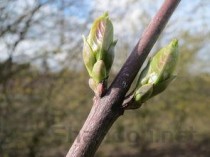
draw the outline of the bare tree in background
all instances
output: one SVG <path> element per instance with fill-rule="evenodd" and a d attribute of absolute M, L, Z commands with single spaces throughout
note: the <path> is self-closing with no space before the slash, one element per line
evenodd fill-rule
<path fill-rule="evenodd" d="M 49 130 L 53 130 L 57 117 L 63 118 L 66 113 L 59 114 L 64 111 L 57 110 L 58 117 L 52 109 L 58 106 L 54 106 L 55 100 L 51 100 L 63 87 L 69 79 L 74 80 L 76 75 L 70 75 L 66 72 L 65 67 L 69 67 L 74 68 L 80 57 L 77 52 L 79 51 L 80 47 L 78 43 L 79 38 L 75 38 L 75 33 L 84 27 L 87 21 L 79 21 L 67 11 L 71 11 L 72 6 L 79 8 L 78 6 L 84 6 L 83 1 L 67 0 L 58 1 L 56 0 L 42 1 L 34 0 L 8 1 L 0 1 L 0 76 L 0 88 L 1 94 L 0 103 L 0 155 L 19 156 L 25 156 L 36 157 L 41 151 L 43 155 L 41 143 L 43 138 L 49 134 Z M 63 56 L 67 59 L 56 60 L 57 56 Z M 62 70 L 54 75 L 50 73 L 52 71 Z M 18 144 L 22 141 L 23 145 L 18 150 Z M 50 65 L 51 60 L 56 61 L 55 65 Z M 40 67 L 38 71 L 34 68 L 34 64 Z M 53 67 L 59 67 L 58 69 Z M 23 126 L 27 123 L 27 126 Z M 39 106 L 36 105 L 38 102 Z"/>
<path fill-rule="evenodd" d="M 90 1 L 80 0 L 0 0 L 0 156 L 64 156 L 67 150 L 82 122 L 86 118 L 87 112 L 90 108 L 90 101 L 91 93 L 87 88 L 87 80 L 85 76 L 81 71 L 82 67 L 81 55 L 82 47 L 81 35 L 86 33 L 90 26 L 89 22 L 104 11 L 108 10 L 116 28 L 116 35 L 119 40 L 116 56 L 114 68 L 115 72 L 121 67 L 122 63 L 146 26 L 159 7 L 161 0 L 156 3 L 152 0 L 146 2 L 142 0 L 123 0 L 119 8 L 119 2 L 110 0 L 105 1 L 97 0 Z M 196 54 L 202 48 L 207 52 L 205 49 L 209 42 L 209 28 L 208 24 L 209 14 L 204 10 L 208 8 L 210 3 L 206 1 L 196 1 L 185 10 L 188 1 L 182 1 L 183 5 L 175 13 L 164 31 L 157 42 L 156 48 L 161 47 L 169 39 L 171 34 L 181 39 L 181 44 L 186 43 L 182 51 L 185 52 L 191 50 Z M 184 53 L 182 59 L 189 62 L 189 58 L 193 59 L 194 55 L 190 53 Z M 190 15 L 203 11 L 196 19 Z M 188 28 L 197 32 L 193 34 Z M 209 61 L 200 63 L 200 65 L 208 63 Z M 199 73 L 201 69 L 193 71 Z M 78 93 L 85 96 L 80 97 Z M 196 25 L 195 21 L 201 24 Z M 183 27 L 180 30 L 180 23 Z M 201 33 L 204 29 L 206 33 Z"/>

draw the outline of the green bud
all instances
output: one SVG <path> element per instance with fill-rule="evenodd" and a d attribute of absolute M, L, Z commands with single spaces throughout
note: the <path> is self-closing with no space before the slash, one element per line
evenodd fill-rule
<path fill-rule="evenodd" d="M 146 66 L 142 71 L 140 74 L 139 78 L 137 82 L 137 86 L 140 87 L 143 85 L 147 84 L 148 82 L 149 77 L 148 76 L 150 75 L 148 75 L 150 68 L 150 64 L 151 60 L 150 58 Z"/>
<path fill-rule="evenodd" d="M 174 72 L 177 64 L 178 58 L 178 40 L 174 39 L 174 40 L 170 42 L 170 44 L 163 48 L 154 55 L 149 61 L 147 65 L 143 70 L 140 75 L 139 79 L 137 82 L 137 90 L 136 90 L 134 95 L 137 100 L 143 102 L 152 97 L 164 91 L 169 84 L 175 77 Z M 152 90 L 150 89 L 145 88 L 144 90 L 145 86 L 152 86 Z M 148 92 L 141 92 L 143 91 L 141 90 L 146 91 L 148 90 Z M 147 98 L 142 98 L 145 97 Z"/>
<path fill-rule="evenodd" d="M 152 59 L 150 66 L 151 66 L 150 71 L 150 77 L 148 81 L 150 84 L 150 82 L 156 84 L 165 80 L 169 78 L 173 75 L 177 64 L 178 58 L 178 41 L 177 39 L 173 39 L 175 40 L 171 41 L 169 45 L 163 48 L 158 52 L 155 55 Z"/>
<path fill-rule="evenodd" d="M 178 40 L 174 39 L 169 45 L 163 48 L 154 55 L 150 60 L 145 68 L 142 72 L 140 76 L 139 83 L 140 86 L 146 84 L 153 84 L 155 85 L 168 79 L 172 76 L 174 75 L 174 73 L 176 66 L 178 58 Z"/>
<path fill-rule="evenodd" d="M 91 28 L 91 29 L 90 33 L 88 37 L 88 41 L 90 44 L 92 48 L 96 55 L 97 60 L 102 59 L 101 57 L 103 56 L 104 51 L 107 51 L 112 43 L 113 43 L 113 26 L 111 21 L 109 18 L 108 13 L 105 13 L 105 14 L 96 19 L 93 24 Z"/>
<path fill-rule="evenodd" d="M 114 41 L 110 46 L 107 52 L 105 53 L 104 54 L 103 59 L 105 63 L 107 73 L 109 73 L 114 60 L 114 49 L 117 43 L 117 41 Z"/>
<path fill-rule="evenodd" d="M 111 21 L 109 18 L 108 13 L 105 13 L 105 14 L 95 20 L 91 28 L 91 30 L 87 38 L 87 41 L 84 37 L 84 45 L 83 56 L 85 64 L 90 76 L 92 76 L 92 73 L 91 73 L 93 66 L 97 61 L 102 60 L 104 62 L 107 74 L 108 74 L 110 70 L 113 63 L 114 57 L 114 49 L 117 42 L 113 40 L 113 26 Z"/>
<path fill-rule="evenodd" d="M 84 36 L 83 37 L 84 44 L 83 49 L 83 57 L 84 63 L 88 72 L 91 77 L 92 75 L 92 70 L 94 65 L 96 61 L 96 59 L 92 50 L 89 44 Z"/>
<path fill-rule="evenodd" d="M 147 84 L 142 86 L 135 92 L 134 98 L 136 102 L 143 103 L 150 98 L 151 95 L 153 91 L 153 85 L 151 84 Z"/>
<path fill-rule="evenodd" d="M 89 80 L 89 86 L 96 94 L 97 88 L 97 84 L 91 77 Z"/>
<path fill-rule="evenodd" d="M 153 91 L 150 97 L 152 97 L 164 91 L 167 87 L 176 77 L 177 76 L 172 76 L 167 79 L 159 83 L 154 86 L 153 87 Z"/>
<path fill-rule="evenodd" d="M 100 96 L 106 88 L 107 84 L 106 85 L 107 80 L 114 58 L 114 49 L 116 45 L 117 41 L 113 39 L 113 26 L 111 21 L 109 18 L 108 13 L 105 13 L 94 21 L 89 34 L 87 38 L 83 37 L 84 42 L 83 53 L 83 57 L 84 63 L 89 74 L 91 78 L 89 81 L 89 85 L 94 92 L 98 95 Z"/>
<path fill-rule="evenodd" d="M 96 62 L 93 67 L 92 73 L 92 77 L 97 84 L 103 82 L 103 79 L 104 81 L 107 77 L 105 64 L 104 64 L 103 60 L 100 60 Z"/>

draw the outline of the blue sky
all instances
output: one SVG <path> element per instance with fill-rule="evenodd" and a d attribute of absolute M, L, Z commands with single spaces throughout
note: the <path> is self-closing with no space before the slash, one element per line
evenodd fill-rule
<path fill-rule="evenodd" d="M 28 57 L 40 54 L 43 50 L 50 51 L 57 45 L 56 43 L 59 37 L 59 33 L 63 31 L 63 33 L 66 37 L 66 43 L 63 47 L 68 47 L 66 51 L 62 50 L 62 53 L 59 53 L 55 59 L 65 59 L 71 49 L 70 46 L 77 42 L 81 42 L 81 38 L 82 34 L 86 35 L 89 29 L 93 19 L 101 15 L 103 12 L 108 11 L 113 22 L 115 30 L 115 36 L 118 40 L 117 48 L 120 50 L 122 44 L 128 44 L 129 52 L 134 47 L 139 37 L 164 0 L 150 0 L 146 1 L 142 0 L 121 0 L 120 2 L 115 0 L 94 0 L 90 1 L 88 0 L 76 1 L 75 5 L 72 5 L 63 10 L 62 14 L 65 16 L 65 30 L 60 30 L 56 19 L 48 17 L 51 14 L 59 15 L 58 10 L 61 5 L 59 0 L 57 0 L 56 3 L 52 3 L 43 8 L 41 13 L 39 14 L 39 18 L 43 18 L 42 25 L 33 25 L 32 31 L 40 33 L 42 37 L 38 37 L 31 40 L 26 40 L 21 43 L 15 54 L 22 56 L 21 53 Z M 163 45 L 173 38 L 180 38 L 180 32 L 188 32 L 194 35 L 203 35 L 210 34 L 210 1 L 206 0 L 182 0 L 179 6 L 173 15 L 168 24 L 161 37 L 162 37 L 158 42 Z M 4 53 L 6 48 L 4 42 L 7 41 L 11 42 L 15 36 L 9 36 L 4 39 L 0 39 L 0 50 Z M 209 55 L 207 51 L 207 41 L 209 44 L 209 38 L 203 42 L 202 54 L 197 58 L 202 58 L 202 56 Z M 20 6 L 26 4 L 21 0 L 19 1 L 21 5 L 15 5 L 17 10 L 21 10 Z M 1 53 L 0 55 L 0 59 L 6 58 L 7 54 Z M 115 64 L 121 65 L 123 60 Z M 32 0 L 25 0 L 32 4 Z M 90 20 L 87 24 L 85 20 Z M 11 16 L 17 16 L 15 13 Z M 203 4 L 199 5 L 201 1 Z M 91 11 L 93 14 L 89 14 Z"/>

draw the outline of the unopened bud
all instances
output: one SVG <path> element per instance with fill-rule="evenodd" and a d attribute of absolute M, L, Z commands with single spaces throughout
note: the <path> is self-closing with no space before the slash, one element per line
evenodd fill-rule
<path fill-rule="evenodd" d="M 84 42 L 83 57 L 85 64 L 86 67 L 90 76 L 92 77 L 93 66 L 97 61 L 102 60 L 104 63 L 106 70 L 107 76 L 109 72 L 113 63 L 114 57 L 114 48 L 117 42 L 116 39 L 114 42 L 113 39 L 113 26 L 111 21 L 109 18 L 108 13 L 106 13 L 103 15 L 95 20 L 91 28 L 90 34 L 88 36 L 86 40 L 84 37 Z"/>
<path fill-rule="evenodd" d="M 179 52 L 178 54 L 178 40 L 176 39 L 174 39 L 169 45 L 163 48 L 158 52 L 155 55 L 152 59 L 151 64 L 150 75 L 156 75 L 157 78 L 155 79 L 149 78 L 149 80 L 148 81 L 153 83 L 156 84 L 165 80 L 169 78 L 173 75 L 177 64 Z"/>
<path fill-rule="evenodd" d="M 89 82 L 89 86 L 96 94 L 97 88 L 97 83 L 91 78 L 90 77 L 88 84 Z"/>
<path fill-rule="evenodd" d="M 114 49 L 117 42 L 116 40 L 113 40 L 113 26 L 111 21 L 109 18 L 108 13 L 105 13 L 105 14 L 101 16 L 95 20 L 92 26 L 89 34 L 87 38 L 83 37 L 84 42 L 83 55 L 84 62 L 91 79 L 89 82 L 90 87 L 93 89 L 96 94 L 100 96 L 104 91 L 106 88 L 106 84 L 103 82 L 107 82 L 107 78 L 108 78 L 111 67 L 113 63 L 114 57 Z"/>
<path fill-rule="evenodd" d="M 113 41 L 113 26 L 111 20 L 109 18 L 108 13 L 105 13 L 105 14 L 95 20 L 91 28 L 90 34 L 89 34 L 88 38 L 88 42 L 89 42 L 93 50 L 96 54 L 97 60 L 100 59 L 102 59 L 103 54 L 102 54 L 104 50 L 107 51 L 112 43 Z"/>
<path fill-rule="evenodd" d="M 174 39 L 170 44 L 163 48 L 154 55 L 150 60 L 140 75 L 139 79 L 137 82 L 137 89 L 135 92 L 135 97 L 140 98 L 141 98 L 141 102 L 154 96 L 165 90 L 171 81 L 174 80 L 175 76 L 175 71 L 178 59 L 179 54 L 178 53 L 178 40 Z M 142 89 L 145 85 L 152 85 L 152 92 L 151 94 L 149 89 L 148 93 L 150 94 L 149 98 L 147 92 L 146 95 L 147 99 L 143 98 L 142 99 L 142 94 L 139 94 Z"/>
<path fill-rule="evenodd" d="M 114 60 L 114 50 L 117 43 L 117 41 L 113 41 L 113 43 L 112 43 L 107 51 L 108 52 L 105 52 L 103 57 L 102 57 L 105 63 L 106 68 L 107 72 L 108 73 L 109 73 Z"/>
<path fill-rule="evenodd" d="M 105 64 L 104 64 L 103 60 L 100 60 L 96 62 L 93 67 L 92 74 L 92 78 L 97 82 L 95 83 L 99 83 L 103 82 L 103 79 L 104 81 L 107 77 Z"/>
<path fill-rule="evenodd" d="M 138 89 L 135 93 L 134 98 L 136 102 L 143 103 L 150 98 L 151 95 L 153 91 L 153 85 L 151 84 L 148 84 L 144 85 Z"/>
<path fill-rule="evenodd" d="M 83 48 L 83 57 L 84 63 L 88 72 L 91 77 L 92 75 L 92 70 L 94 65 L 96 61 L 96 59 L 94 55 L 94 53 L 91 48 L 85 37 L 83 36 L 84 45 Z"/>

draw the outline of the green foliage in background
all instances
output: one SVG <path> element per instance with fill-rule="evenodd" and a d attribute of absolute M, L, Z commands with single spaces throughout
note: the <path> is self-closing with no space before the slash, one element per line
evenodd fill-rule
<path fill-rule="evenodd" d="M 32 1 L 26 0 L 16 1 L 2 0 L 0 4 L 0 119 L 0 157 L 64 157 L 66 153 L 86 118 L 91 108 L 93 95 L 88 86 L 86 67 L 82 67 L 82 44 L 81 33 L 89 29 L 90 21 L 107 9 L 111 14 L 116 27 L 115 34 L 118 39 L 118 45 L 114 44 L 114 38 L 103 47 L 112 43 L 109 49 L 110 55 L 116 48 L 114 63 L 111 72 L 109 67 L 112 63 L 112 57 L 107 65 L 105 76 L 109 76 L 110 83 L 129 54 L 152 17 L 160 6 L 160 2 L 137 0 L 116 1 L 110 0 L 103 1 L 99 0 L 88 1 L 82 0 L 59 1 L 45 0 Z M 210 151 L 210 130 L 209 119 L 210 101 L 209 97 L 210 89 L 210 73 L 202 73 L 209 70 L 208 53 L 210 40 L 209 11 L 210 1 L 183 1 L 179 8 L 170 20 L 151 52 L 155 52 L 169 42 L 172 37 L 179 38 L 180 61 L 178 65 L 178 75 L 166 91 L 143 104 L 140 110 L 126 112 L 124 118 L 120 118 L 113 126 L 97 153 L 96 157 L 184 157 L 209 157 Z M 87 50 L 92 43 L 87 36 L 84 41 Z M 93 60 L 89 63 L 92 67 L 99 57 L 89 56 Z M 104 14 L 107 24 L 112 27 L 106 14 Z M 90 86 L 92 83 L 94 79 L 90 79 Z M 55 66 L 51 61 L 56 60 Z M 108 34 L 113 33 L 111 28 Z M 102 50 L 97 50 L 101 55 Z M 39 68 L 35 67 L 38 63 Z"/>
<path fill-rule="evenodd" d="M 68 147 L 78 132 L 90 109 L 92 102 L 90 98 L 94 95 L 90 91 L 86 81 L 86 76 L 84 71 L 72 71 L 65 69 L 57 73 L 47 72 L 43 73 L 30 66 L 26 66 L 20 71 L 11 77 L 6 73 L 4 67 L 5 63 L 1 63 L 1 78 L 5 79 L 1 81 L 0 88 L 1 92 L 0 97 L 0 155 L 3 157 L 23 157 L 44 156 L 49 157 L 60 156 L 64 156 Z M 110 132 L 98 152 L 98 156 L 119 156 L 125 154 L 143 153 L 152 146 L 170 145 L 172 143 L 179 143 L 179 146 L 191 143 L 195 145 L 204 139 L 208 139 L 210 130 L 208 123 L 210 116 L 209 117 L 210 102 L 209 98 L 210 74 L 204 74 L 197 76 L 190 75 L 185 72 L 180 74 L 167 90 L 167 92 L 155 97 L 142 106 L 142 109 L 125 113 L 126 119 L 119 119 Z M 17 69 L 20 65 L 12 63 L 12 69 Z M 163 139 L 163 132 L 168 132 L 167 136 Z M 183 130 L 185 134 L 183 141 Z M 194 135 L 191 134 L 193 129 Z"/>

